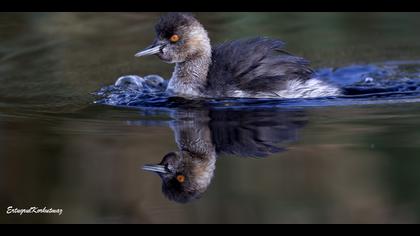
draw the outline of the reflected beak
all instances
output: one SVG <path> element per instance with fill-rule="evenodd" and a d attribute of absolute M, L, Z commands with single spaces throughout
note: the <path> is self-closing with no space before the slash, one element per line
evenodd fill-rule
<path fill-rule="evenodd" d="M 135 54 L 135 57 L 139 57 L 152 55 L 156 54 L 160 52 L 164 45 L 160 44 L 153 44 L 143 50 Z"/>
<path fill-rule="evenodd" d="M 146 171 L 150 171 L 150 172 L 166 174 L 169 173 L 165 166 L 161 165 L 151 165 L 147 164 L 145 165 L 144 165 L 142 169 Z"/>

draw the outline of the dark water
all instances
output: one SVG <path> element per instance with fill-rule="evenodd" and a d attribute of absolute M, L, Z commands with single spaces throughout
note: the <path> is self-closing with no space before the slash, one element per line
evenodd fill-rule
<path fill-rule="evenodd" d="M 371 223 L 420 223 L 420 217 L 420 82 L 420 14 L 414 13 L 198 13 L 198 17 L 207 28 L 213 42 L 258 35 L 281 38 L 287 42 L 289 51 L 310 59 L 319 76 L 348 89 L 353 95 L 333 98 L 278 100 L 207 100 L 189 101 L 109 87 L 120 76 L 130 74 L 157 74 L 169 78 L 172 67 L 155 58 L 137 59 L 132 55 L 153 40 L 153 25 L 160 13 L 1 13 L 0 18 L 0 174 L 0 222 L 59 223 Z M 184 205 L 168 200 L 161 190 L 161 180 L 155 175 L 142 170 L 142 165 L 160 162 L 167 153 L 181 149 L 195 150 L 194 143 L 179 140 L 204 140 L 202 147 L 208 145 L 214 148 L 218 155 L 214 177 L 199 198 Z M 64 209 L 62 215 L 35 214 L 27 215 L 5 214 L 8 206 L 27 208 L 32 206 Z"/>

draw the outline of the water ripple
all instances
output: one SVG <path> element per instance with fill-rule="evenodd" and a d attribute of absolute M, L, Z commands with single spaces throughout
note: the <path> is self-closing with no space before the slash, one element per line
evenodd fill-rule
<path fill-rule="evenodd" d="M 345 105 L 370 104 L 405 102 L 418 102 L 420 98 L 420 61 L 389 61 L 387 62 L 363 65 L 353 65 L 337 68 L 321 68 L 316 71 L 316 77 L 334 84 L 342 88 L 344 92 L 344 96 L 303 99 L 255 99 L 251 98 L 231 99 L 204 99 L 190 100 L 178 97 L 170 97 L 165 94 L 163 87 L 155 88 L 148 87 L 144 88 L 112 85 L 104 87 L 94 93 L 98 98 L 94 103 L 121 107 L 144 108 L 154 108 L 158 109 L 211 107 L 217 109 L 242 109 L 260 107 L 295 107 Z"/>

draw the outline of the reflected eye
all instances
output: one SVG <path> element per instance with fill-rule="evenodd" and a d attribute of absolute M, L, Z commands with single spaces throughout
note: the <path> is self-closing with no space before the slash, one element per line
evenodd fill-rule
<path fill-rule="evenodd" d="M 178 182 L 183 183 L 185 180 L 185 176 L 183 175 L 178 175 L 176 178 Z"/>
<path fill-rule="evenodd" d="M 171 42 L 174 43 L 178 41 L 179 41 L 180 37 L 177 35 L 175 34 L 171 36 L 170 39 Z"/>

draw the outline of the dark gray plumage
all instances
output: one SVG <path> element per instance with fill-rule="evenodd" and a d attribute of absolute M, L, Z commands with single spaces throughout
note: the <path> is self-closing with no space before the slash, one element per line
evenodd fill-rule
<path fill-rule="evenodd" d="M 254 109 L 246 111 L 237 110 L 213 111 L 210 114 L 211 119 L 209 125 L 212 132 L 212 138 L 217 154 L 227 154 L 245 157 L 252 157 L 256 158 L 269 156 L 286 150 L 286 146 L 290 143 L 298 140 L 297 133 L 307 123 L 307 119 L 304 113 L 298 110 L 283 110 L 269 108 L 265 109 Z"/>
<path fill-rule="evenodd" d="M 208 75 L 208 90 L 220 96 L 231 94 L 236 90 L 244 91 L 249 94 L 256 95 L 256 93 L 274 93 L 287 88 L 286 82 L 293 79 L 300 80 L 309 80 L 314 71 L 309 67 L 309 62 L 302 58 L 291 55 L 283 49 L 284 45 L 283 41 L 262 37 L 248 39 L 236 40 L 221 44 L 215 47 L 212 52 L 212 63 Z"/>

